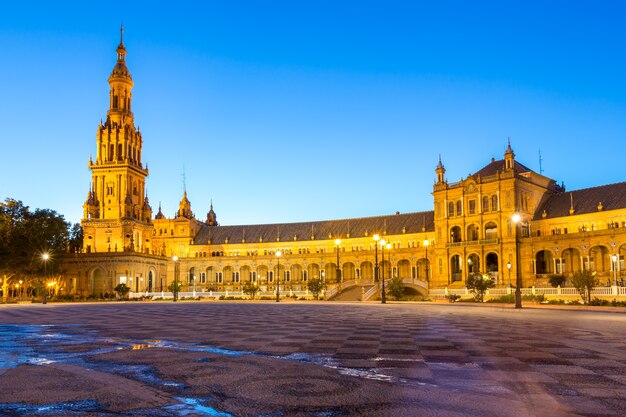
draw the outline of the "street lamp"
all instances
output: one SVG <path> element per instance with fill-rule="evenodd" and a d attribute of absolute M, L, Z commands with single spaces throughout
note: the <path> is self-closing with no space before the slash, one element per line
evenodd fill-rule
<path fill-rule="evenodd" d="M 174 273 L 173 298 L 173 302 L 176 302 L 178 297 L 178 284 L 179 264 L 179 260 L 178 256 L 174 255 L 172 259 L 173 259 L 174 263 Z"/>
<path fill-rule="evenodd" d="M 40 256 L 44 264 L 44 279 L 47 279 L 47 262 L 49 259 L 49 255 L 48 253 L 44 253 Z M 43 296 L 43 304 L 47 304 L 47 293 L 48 289 L 44 287 Z"/>
<path fill-rule="evenodd" d="M 339 262 L 339 253 L 341 241 L 340 239 L 336 239 L 335 241 L 336 249 L 337 266 L 336 267 L 336 282 L 339 283 L 343 281 L 343 278 Z"/>
<path fill-rule="evenodd" d="M 512 265 L 510 261 L 510 259 L 507 263 L 508 274 L 509 288 L 511 288 L 511 269 Z"/>
<path fill-rule="evenodd" d="M 276 302 L 280 302 L 280 285 L 279 287 L 280 281 L 280 257 L 283 253 L 279 250 L 277 251 L 276 252 L 277 261 L 276 282 Z"/>
<path fill-rule="evenodd" d="M 196 275 L 194 275 L 193 278 L 193 296 L 195 299 L 196 295 Z"/>
<path fill-rule="evenodd" d="M 373 234 L 373 239 L 375 242 L 375 258 L 374 277 L 374 281 L 377 282 L 379 281 L 379 275 L 378 254 L 378 245 L 380 238 L 381 237 L 377 234 Z"/>
<path fill-rule="evenodd" d="M 613 274 L 614 280 L 613 285 L 616 286 L 617 286 L 617 273 L 616 275 L 617 269 L 617 260 L 618 258 L 616 254 L 614 254 L 611 256 L 613 263 Z"/>
<path fill-rule="evenodd" d="M 511 219 L 515 225 L 515 242 L 516 264 L 516 279 L 515 302 L 515 309 L 522 309 L 521 284 L 520 258 L 520 251 L 519 232 L 518 225 L 521 219 L 520 215 L 516 213 L 512 217 Z"/>
<path fill-rule="evenodd" d="M 429 282 L 429 268 L 428 251 L 428 247 L 430 244 L 429 240 L 427 239 L 426 238 L 423 242 L 423 245 L 425 249 L 425 255 L 426 263 L 425 267 L 426 277 L 426 281 Z"/>
<path fill-rule="evenodd" d="M 380 242 L 381 247 L 382 267 L 382 274 L 381 278 L 382 282 L 382 286 L 381 303 L 384 304 L 386 303 L 385 281 L 385 277 L 384 258 L 384 251 L 386 243 L 386 239 L 381 239 Z"/>

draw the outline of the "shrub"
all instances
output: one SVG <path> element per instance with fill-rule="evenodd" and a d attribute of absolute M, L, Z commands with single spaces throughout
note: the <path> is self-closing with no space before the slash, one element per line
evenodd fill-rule
<path fill-rule="evenodd" d="M 467 288 L 475 294 L 476 301 L 480 302 L 484 302 L 484 295 L 488 288 L 492 288 L 495 284 L 491 278 L 487 274 L 473 273 L 468 277 L 467 282 Z"/>
<path fill-rule="evenodd" d="M 307 284 L 307 288 L 312 294 L 316 300 L 319 299 L 319 295 L 322 291 L 325 285 L 324 281 L 318 278 L 313 278 L 308 280 Z"/>
<path fill-rule="evenodd" d="M 114 291 L 118 294 L 119 298 L 124 299 L 122 298 L 127 298 L 127 296 L 130 291 L 130 287 L 129 287 L 124 283 L 119 283 L 114 289 Z"/>
<path fill-rule="evenodd" d="M 515 295 L 513 294 L 507 294 L 499 297 L 490 299 L 485 302 L 490 303 L 503 303 L 510 304 L 515 302 Z"/>
<path fill-rule="evenodd" d="M 461 298 L 461 296 L 457 294 L 449 294 L 444 297 L 451 303 L 453 303 L 455 302 Z"/>
<path fill-rule="evenodd" d="M 258 286 L 254 283 L 250 281 L 249 281 L 244 284 L 244 285 L 242 290 L 244 294 L 249 295 L 250 299 L 254 299 L 256 295 L 259 290 Z"/>
<path fill-rule="evenodd" d="M 403 278 L 395 277 L 388 283 L 387 293 L 394 297 L 395 300 L 401 300 L 403 296 L 405 289 L 402 279 Z"/>
<path fill-rule="evenodd" d="M 591 292 L 598 283 L 595 273 L 589 270 L 582 270 L 574 273 L 571 278 L 571 283 L 576 289 L 580 295 L 584 303 L 587 304 L 591 301 Z"/>
<path fill-rule="evenodd" d="M 608 300 L 600 299 L 596 297 L 594 297 L 589 303 L 589 305 L 594 306 L 606 306 L 610 305 L 610 302 Z"/>
<path fill-rule="evenodd" d="M 548 281 L 551 286 L 555 288 L 561 286 L 561 287 L 565 284 L 566 280 L 565 276 L 561 274 L 550 274 L 548 277 Z"/>

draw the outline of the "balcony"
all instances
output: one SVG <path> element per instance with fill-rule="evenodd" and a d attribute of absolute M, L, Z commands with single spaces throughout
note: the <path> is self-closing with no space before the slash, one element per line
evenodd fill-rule
<path fill-rule="evenodd" d="M 455 242 L 447 243 L 446 246 L 447 248 L 456 247 L 476 246 L 479 245 L 491 245 L 498 244 L 499 242 L 499 238 L 495 238 L 493 239 L 489 239 L 477 240 L 467 241 Z"/>

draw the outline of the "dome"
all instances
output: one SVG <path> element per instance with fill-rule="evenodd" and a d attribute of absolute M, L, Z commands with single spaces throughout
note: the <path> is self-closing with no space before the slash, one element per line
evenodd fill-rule
<path fill-rule="evenodd" d="M 114 67 L 111 74 L 112 78 L 113 76 L 126 77 L 132 79 L 130 72 L 127 67 L 124 61 L 118 61 Z"/>

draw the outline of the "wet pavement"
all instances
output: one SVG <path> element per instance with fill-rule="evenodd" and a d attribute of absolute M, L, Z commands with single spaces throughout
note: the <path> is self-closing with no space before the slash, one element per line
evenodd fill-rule
<path fill-rule="evenodd" d="M 507 307 L 418 304 L 390 304 L 230 302 L 66 304 L 0 306 L 0 416 L 396 416 L 626 416 L 626 314 L 576 311 L 516 310 Z"/>

